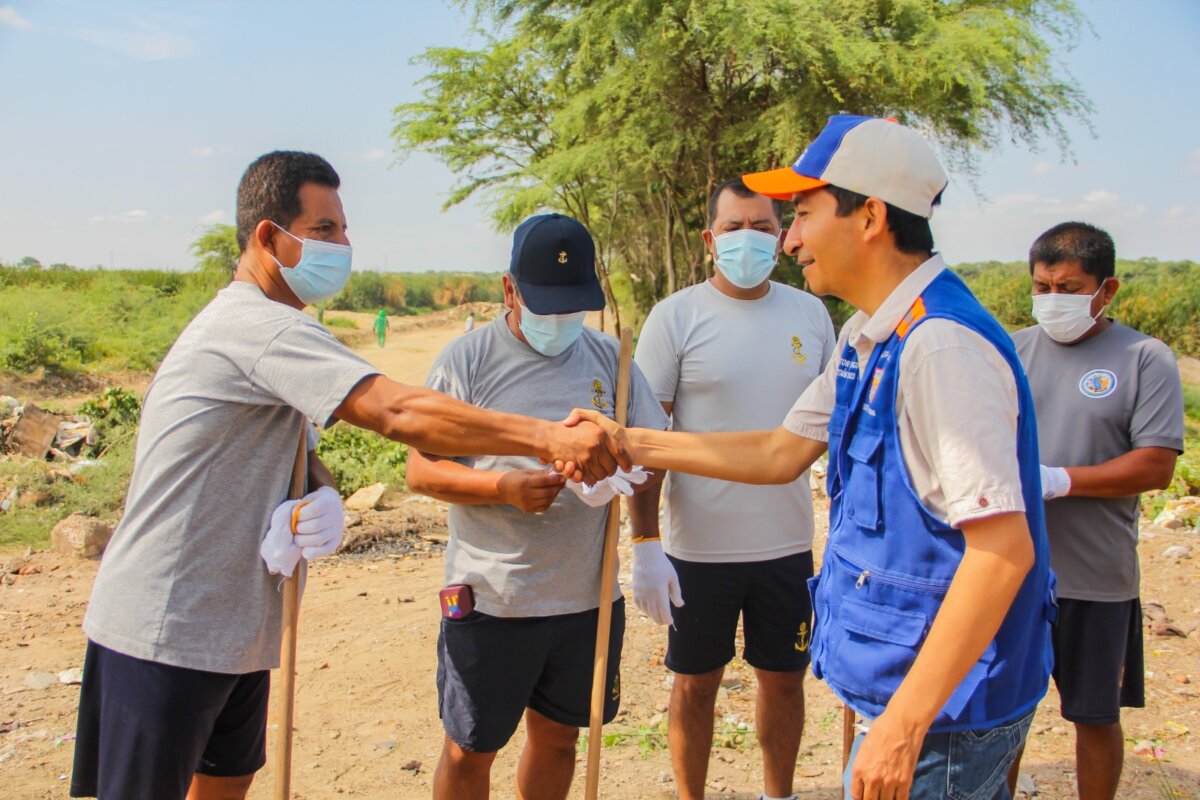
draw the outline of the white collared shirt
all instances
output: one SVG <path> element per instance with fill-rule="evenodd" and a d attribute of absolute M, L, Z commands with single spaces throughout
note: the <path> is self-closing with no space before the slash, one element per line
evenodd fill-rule
<path fill-rule="evenodd" d="M 997 349 L 982 336 L 952 320 L 937 318 L 922 323 L 910 333 L 901 360 L 895 407 L 901 449 L 912 485 L 922 503 L 932 514 L 956 528 L 966 521 L 1000 513 L 1024 511 L 1016 446 L 1018 407 L 1016 384 L 1010 368 Z M 856 350 L 860 375 L 876 345 L 888 339 L 921 293 L 947 267 L 938 253 L 905 278 L 871 316 L 859 310 L 843 326 L 834 357 L 820 377 L 801 395 L 782 424 L 790 432 L 813 440 L 828 441 L 828 422 L 835 404 L 837 371 L 841 353 L 847 343 Z"/>

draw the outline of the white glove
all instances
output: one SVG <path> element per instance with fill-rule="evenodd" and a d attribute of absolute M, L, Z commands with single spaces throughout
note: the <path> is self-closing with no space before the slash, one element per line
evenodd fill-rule
<path fill-rule="evenodd" d="M 642 484 L 648 480 L 650 476 L 641 466 L 634 466 L 629 472 L 619 467 L 615 474 L 593 485 L 567 480 L 566 487 L 572 491 L 586 504 L 592 507 L 600 507 L 610 502 L 619 494 L 625 496 L 632 496 L 634 492 L 633 486 Z"/>
<path fill-rule="evenodd" d="M 300 501 L 302 505 L 297 516 L 294 541 L 302 550 L 303 557 L 309 561 L 335 552 L 342 542 L 345 524 L 345 514 L 341 498 L 336 490 L 328 486 L 324 486 L 314 492 L 308 494 Z"/>
<path fill-rule="evenodd" d="M 296 500 L 289 500 L 278 506 L 272 514 L 270 525 L 260 545 L 260 554 L 271 574 L 280 574 L 290 579 L 302 555 L 302 549 L 295 541 L 292 530 L 292 518 L 294 509 L 302 501 Z"/>
<path fill-rule="evenodd" d="M 671 604 L 681 608 L 684 604 L 676 571 L 663 551 L 661 541 L 656 539 L 633 543 L 633 566 L 632 571 L 634 602 L 638 609 L 645 613 L 659 625 L 674 625 Z"/>
<path fill-rule="evenodd" d="M 1049 500 L 1065 496 L 1069 493 L 1071 486 L 1071 479 L 1066 469 L 1061 467 L 1048 467 L 1042 464 L 1040 468 L 1043 500 Z"/>

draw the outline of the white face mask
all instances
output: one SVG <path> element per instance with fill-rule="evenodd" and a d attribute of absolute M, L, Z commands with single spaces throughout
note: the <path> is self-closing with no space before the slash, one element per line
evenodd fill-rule
<path fill-rule="evenodd" d="M 1088 332 L 1107 307 L 1107 303 L 1095 316 L 1091 314 L 1091 302 L 1103 289 L 1105 280 L 1093 295 L 1087 296 L 1059 293 L 1052 293 L 1033 295 L 1032 315 L 1042 329 L 1055 341 L 1065 344 L 1071 343 L 1079 339 Z"/>

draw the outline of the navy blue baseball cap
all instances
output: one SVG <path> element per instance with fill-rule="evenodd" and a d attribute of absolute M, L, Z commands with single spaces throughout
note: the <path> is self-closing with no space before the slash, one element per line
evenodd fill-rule
<path fill-rule="evenodd" d="M 605 305 L 605 297 L 595 271 L 595 245 L 586 228 L 574 218 L 555 213 L 532 216 L 521 223 L 515 231 L 509 271 L 517 284 L 524 305 L 535 314 L 558 314 L 602 310 Z"/>

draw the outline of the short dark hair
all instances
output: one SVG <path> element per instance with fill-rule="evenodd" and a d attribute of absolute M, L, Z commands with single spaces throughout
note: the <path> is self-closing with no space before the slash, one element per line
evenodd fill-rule
<path fill-rule="evenodd" d="M 887 223 L 897 249 L 906 254 L 929 254 L 933 252 L 934 242 L 928 219 L 919 215 L 899 208 L 885 201 Z M 834 196 L 837 203 L 836 216 L 845 217 L 864 205 L 869 197 L 831 184 L 821 187 Z M 939 192 L 932 202 L 933 206 L 940 205 L 942 192 Z"/>
<path fill-rule="evenodd" d="M 255 228 L 260 221 L 266 219 L 286 228 L 301 214 L 299 192 L 304 183 L 312 183 L 338 189 L 341 180 L 331 165 L 323 158 L 313 153 L 294 151 L 273 151 L 258 158 L 247 168 L 240 181 L 237 194 L 237 240 L 240 252 L 245 251 Z"/>
<path fill-rule="evenodd" d="M 707 223 L 710 230 L 715 221 L 717 205 L 720 197 L 724 192 L 728 191 L 740 197 L 751 198 L 758 194 L 746 186 L 743 180 L 740 176 L 725 181 L 714 189 L 709 198 L 707 206 Z M 783 206 L 780 201 L 771 199 L 772 207 L 777 220 L 782 224 Z"/>
<path fill-rule="evenodd" d="M 1115 275 L 1115 246 L 1112 238 L 1107 232 L 1093 225 L 1076 221 L 1069 221 L 1057 225 L 1038 236 L 1029 250 L 1029 266 L 1032 274 L 1035 263 L 1042 263 L 1051 266 L 1069 261 L 1079 261 L 1084 271 L 1102 281 Z"/>

